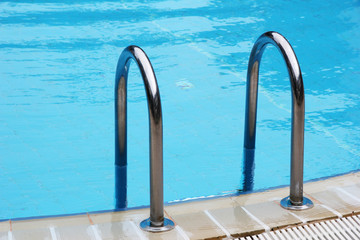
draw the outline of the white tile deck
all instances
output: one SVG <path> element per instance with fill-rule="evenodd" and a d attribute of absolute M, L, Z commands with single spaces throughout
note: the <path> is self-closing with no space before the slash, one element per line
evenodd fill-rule
<path fill-rule="evenodd" d="M 140 221 L 148 217 L 150 209 L 141 209 L 118 212 L 100 213 L 91 213 L 84 215 L 65 217 L 55 217 L 29 220 L 0 222 L 0 240 L 23 240 L 44 239 L 55 240 L 72 239 L 77 240 L 88 239 L 95 240 L 128 239 L 152 240 L 161 239 L 233 239 L 237 238 L 246 239 L 294 239 L 298 235 L 305 239 L 319 230 L 321 234 L 328 233 L 337 237 L 338 232 L 336 232 L 337 226 L 333 220 L 343 216 L 350 216 L 356 213 L 360 213 L 360 173 L 353 173 L 332 178 L 326 180 L 308 183 L 304 185 L 305 194 L 314 201 L 316 207 L 303 211 L 289 211 L 280 207 L 278 200 L 288 195 L 288 188 L 283 188 L 250 194 L 199 201 L 180 203 L 165 207 L 167 217 L 172 218 L 176 224 L 176 229 L 163 233 L 150 233 L 142 231 L 139 227 Z M 318 224 L 302 225 L 330 219 L 330 222 Z M 351 234 L 356 235 L 355 231 L 350 231 L 347 235 Z M 346 221 L 360 221 L 360 219 L 351 219 Z M 338 231 L 349 231 L 342 229 L 338 229 Z M 297 226 L 296 228 L 286 228 L 290 227 Z"/>

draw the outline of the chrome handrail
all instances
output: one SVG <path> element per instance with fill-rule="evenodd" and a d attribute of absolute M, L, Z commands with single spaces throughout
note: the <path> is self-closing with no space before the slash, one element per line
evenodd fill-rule
<path fill-rule="evenodd" d="M 121 208 L 126 207 L 127 203 L 126 192 L 127 185 L 126 181 L 127 155 L 127 81 L 130 64 L 130 59 L 133 59 L 139 67 L 146 91 L 149 118 L 150 140 L 150 218 L 142 221 L 140 225 L 143 230 L 153 232 L 167 231 L 174 228 L 174 224 L 170 219 L 164 218 L 163 191 L 163 135 L 162 114 L 160 94 L 155 74 L 152 66 L 147 56 L 143 50 L 136 46 L 130 46 L 125 48 L 119 58 L 116 71 L 115 86 L 115 151 L 116 181 L 116 207 Z"/>
<path fill-rule="evenodd" d="M 273 44 L 281 53 L 286 63 L 290 79 L 292 98 L 292 115 L 291 150 L 291 165 L 290 196 L 285 198 L 281 202 L 281 206 L 287 209 L 298 210 L 311 208 L 314 204 L 307 198 L 303 197 L 303 170 L 304 136 L 304 127 L 305 99 L 303 82 L 300 67 L 296 56 L 289 42 L 280 34 L 276 32 L 266 32 L 259 37 L 255 43 L 252 49 L 248 65 L 247 80 L 246 107 L 244 145 L 245 151 L 255 149 L 256 124 L 257 104 L 259 69 L 261 58 L 267 44 Z M 253 154 L 248 154 L 253 156 Z"/>

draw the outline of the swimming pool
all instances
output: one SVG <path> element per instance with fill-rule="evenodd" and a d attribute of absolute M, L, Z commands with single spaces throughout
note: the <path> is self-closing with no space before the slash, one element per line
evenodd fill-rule
<path fill-rule="evenodd" d="M 114 126 L 113 99 L 115 67 L 121 51 L 130 44 L 141 46 L 149 56 L 157 76 L 162 100 L 164 131 L 164 197 L 166 202 L 206 196 L 233 193 L 241 188 L 241 182 L 245 103 L 245 82 L 248 59 L 252 45 L 261 33 L 272 29 L 282 33 L 294 47 L 302 69 L 306 95 L 304 180 L 310 180 L 360 169 L 359 71 L 360 59 L 360 1 L 283 2 L 279 1 L 260 2 L 246 1 L 239 2 L 203 1 L 156 1 L 150 2 L 84 1 L 39 2 L 25 1 L 0 3 L 0 79 L 1 83 L 0 114 L 0 219 L 72 213 L 114 209 Z M 264 55 L 260 72 L 256 160 L 254 186 L 255 190 L 289 184 L 290 146 L 290 86 L 283 61 L 276 49 L 269 47 Z M 148 162 L 148 119 L 144 89 L 137 69 L 132 67 L 128 91 L 128 177 L 129 207 L 149 205 Z"/>

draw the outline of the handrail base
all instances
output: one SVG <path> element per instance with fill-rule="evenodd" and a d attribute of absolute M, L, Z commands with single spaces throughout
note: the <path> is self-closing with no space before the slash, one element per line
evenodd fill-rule
<path fill-rule="evenodd" d="M 303 197 L 303 201 L 301 205 L 295 205 L 290 201 L 290 197 L 289 196 L 281 200 L 280 205 L 284 208 L 288 210 L 297 210 L 297 211 L 309 209 L 313 207 L 314 206 L 313 202 L 309 199 L 305 197 Z"/>
<path fill-rule="evenodd" d="M 144 220 L 140 223 L 140 228 L 145 231 L 150 232 L 163 232 L 171 230 L 175 228 L 175 225 L 173 221 L 167 218 L 164 218 L 164 221 L 163 226 L 158 226 L 160 227 L 155 226 L 151 226 L 151 223 L 150 218 L 148 218 Z"/>

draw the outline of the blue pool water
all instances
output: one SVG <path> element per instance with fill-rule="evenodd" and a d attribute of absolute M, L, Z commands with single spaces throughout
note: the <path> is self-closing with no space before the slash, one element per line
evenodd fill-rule
<path fill-rule="evenodd" d="M 306 95 L 305 152 L 305 165 L 304 180 L 310 180 L 360 169 L 360 2 L 352 0 L 338 1 L 218 1 L 214 0 L 184 1 L 159 0 L 155 1 L 98 1 L 94 0 L 60 1 L 29 1 L 21 0 L 16 2 L 0 1 L 0 219 L 114 209 L 114 119 L 113 106 L 114 77 L 117 60 L 122 50 L 131 43 L 141 46 L 149 56 L 157 76 L 162 100 L 164 129 L 164 155 L 165 201 L 170 202 L 183 199 L 232 193 L 241 188 L 245 101 L 245 82 L 248 58 L 255 39 L 265 31 L 274 30 L 283 34 L 293 46 L 302 68 Z M 269 47 L 265 52 L 261 67 L 258 118 L 256 159 L 254 190 L 289 184 L 290 158 L 290 86 L 283 60 L 275 48 Z M 148 122 L 145 92 L 137 69 L 133 66 L 129 76 L 128 103 L 128 175 L 129 207 L 149 205 L 148 162 Z"/>

